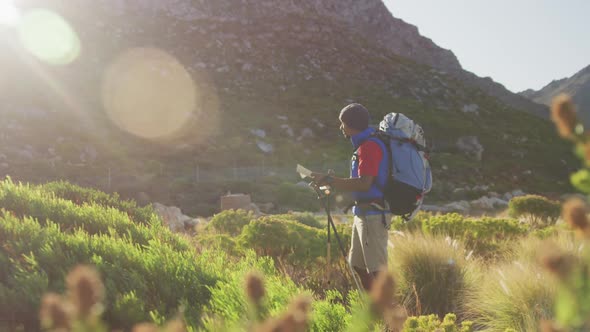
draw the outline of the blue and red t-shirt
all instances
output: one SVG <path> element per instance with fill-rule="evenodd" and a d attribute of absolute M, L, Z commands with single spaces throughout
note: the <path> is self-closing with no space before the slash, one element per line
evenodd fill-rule
<path fill-rule="evenodd" d="M 351 178 L 357 178 L 361 176 L 374 176 L 375 180 L 368 191 L 352 193 L 353 199 L 358 202 L 368 203 L 373 202 L 382 203 L 383 199 L 383 192 L 388 176 L 388 158 L 384 157 L 385 147 L 384 143 L 372 135 L 376 130 L 372 128 L 368 128 L 350 138 L 356 151 L 353 157 L 351 167 Z M 380 211 L 362 211 L 356 205 L 353 210 L 354 215 L 371 214 L 380 214 Z"/>

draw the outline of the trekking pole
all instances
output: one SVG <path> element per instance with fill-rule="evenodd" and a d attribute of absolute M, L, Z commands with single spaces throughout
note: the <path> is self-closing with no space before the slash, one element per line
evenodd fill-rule
<path fill-rule="evenodd" d="M 331 253 L 330 255 L 331 248 L 330 231 L 330 227 L 332 227 L 335 236 L 341 253 L 343 257 L 347 262 L 350 272 L 359 293 L 362 293 L 362 289 L 352 266 L 348 259 L 343 245 L 332 218 L 331 213 L 329 207 L 329 198 L 332 191 L 327 187 L 319 187 L 316 183 L 312 182 L 309 184 L 315 191 L 318 196 L 318 200 L 322 203 L 323 207 L 326 212 L 328 223 L 328 244 L 327 242 L 328 250 L 328 273 L 330 270 L 330 261 Z"/>

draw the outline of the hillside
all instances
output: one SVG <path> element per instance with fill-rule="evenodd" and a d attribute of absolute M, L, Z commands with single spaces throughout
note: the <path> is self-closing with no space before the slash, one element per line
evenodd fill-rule
<path fill-rule="evenodd" d="M 355 1 L 245 2 L 239 7 L 228 1 L 178 1 L 170 2 L 83 1 L 67 4 L 58 1 L 42 3 L 64 17 L 78 34 L 82 48 L 76 60 L 66 65 L 52 66 L 33 58 L 21 45 L 15 32 L 3 29 L 1 41 L 11 51 L 0 54 L 0 63 L 6 74 L 2 77 L 2 146 L 0 153 L 2 173 L 30 181 L 66 178 L 81 184 L 120 192 L 126 196 L 176 205 L 192 213 L 205 213 L 218 205 L 218 195 L 227 191 L 244 191 L 244 183 L 264 175 L 279 176 L 271 183 L 295 182 L 294 165 L 299 162 L 316 169 L 334 168 L 341 174 L 346 173 L 350 144 L 340 137 L 336 116 L 341 107 L 352 101 L 364 103 L 372 113 L 375 124 L 387 112 L 401 111 L 416 119 L 424 128 L 433 148 L 432 159 L 436 184 L 432 199 L 448 199 L 454 189 L 482 185 L 499 192 L 520 188 L 528 192 L 560 192 L 569 188 L 566 182 L 568 169 L 575 166 L 567 145 L 556 139 L 552 124 L 487 94 L 491 92 L 461 78 L 462 72 L 454 56 L 418 34 L 417 29 L 391 16 L 380 0 Z M 176 99 L 165 99 L 180 90 L 195 91 L 190 115 Z M 23 7 L 36 7 L 37 1 L 23 1 Z M 112 110 L 131 104 L 124 114 Z M 179 90 L 166 85 L 166 81 L 179 84 Z M 10 84 L 15 76 L 25 84 Z M 246 190 L 261 192 L 248 183 Z M 268 197 L 253 197 L 258 202 Z M 128 98 L 117 102 L 115 97 Z"/>
<path fill-rule="evenodd" d="M 531 89 L 520 92 L 521 95 L 541 104 L 549 105 L 554 97 L 561 93 L 565 93 L 571 96 L 574 103 L 578 106 L 578 110 L 581 111 L 580 116 L 585 125 L 590 125 L 590 113 L 581 110 L 586 110 L 590 109 L 590 65 L 568 78 L 559 79 L 551 82 L 541 89 L 537 91 Z"/>

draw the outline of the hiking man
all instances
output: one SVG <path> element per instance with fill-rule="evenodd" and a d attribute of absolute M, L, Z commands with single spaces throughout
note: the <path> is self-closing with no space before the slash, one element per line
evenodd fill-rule
<path fill-rule="evenodd" d="M 369 111 L 361 105 L 355 103 L 346 106 L 340 111 L 339 119 L 341 123 L 340 128 L 345 137 L 350 139 L 355 150 L 352 161 L 350 178 L 343 178 L 335 177 L 330 174 L 314 173 L 311 176 L 318 185 L 330 185 L 334 190 L 351 192 L 355 203 L 353 207 L 354 221 L 352 227 L 352 239 L 348 260 L 359 276 L 365 290 L 369 290 L 374 279 L 379 271 L 387 265 L 388 224 L 392 217 L 384 207 L 384 199 L 383 192 L 388 176 L 388 157 L 386 147 L 379 139 L 372 136 L 376 129 L 369 127 Z"/>

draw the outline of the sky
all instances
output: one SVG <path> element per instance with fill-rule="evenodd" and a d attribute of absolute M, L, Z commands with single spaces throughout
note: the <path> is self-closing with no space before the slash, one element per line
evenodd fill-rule
<path fill-rule="evenodd" d="M 463 68 L 482 77 L 491 77 L 513 92 L 518 92 L 530 88 L 538 90 L 553 80 L 571 76 L 590 64 L 590 0 L 395 0 L 384 0 L 392 15 L 418 27 L 420 34 L 431 39 L 442 48 L 449 49 L 456 55 Z"/>

